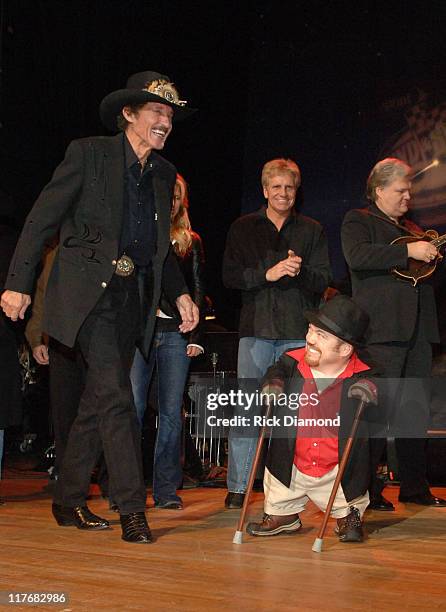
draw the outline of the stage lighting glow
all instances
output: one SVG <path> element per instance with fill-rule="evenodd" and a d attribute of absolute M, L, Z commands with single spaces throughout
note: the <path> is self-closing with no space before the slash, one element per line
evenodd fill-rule
<path fill-rule="evenodd" d="M 428 165 L 419 171 L 411 177 L 413 179 L 412 180 L 434 167 L 438 166 L 440 164 L 440 160 L 439 159 L 435 159 Z"/>

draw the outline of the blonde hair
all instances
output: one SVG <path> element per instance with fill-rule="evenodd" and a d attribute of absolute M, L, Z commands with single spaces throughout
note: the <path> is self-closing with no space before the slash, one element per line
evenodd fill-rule
<path fill-rule="evenodd" d="M 406 178 L 411 174 L 412 170 L 410 166 L 402 160 L 395 158 L 385 158 L 377 163 L 371 171 L 367 181 L 367 189 L 366 194 L 368 199 L 375 201 L 376 199 L 376 188 L 381 187 L 385 187 L 389 185 L 398 178 Z"/>
<path fill-rule="evenodd" d="M 297 189 L 301 183 L 301 174 L 298 166 L 292 159 L 278 158 L 269 161 L 263 166 L 261 180 L 263 188 L 267 186 L 270 179 L 273 176 L 288 174 L 292 176 Z"/>
<path fill-rule="evenodd" d="M 177 214 L 171 219 L 170 236 L 176 254 L 183 258 L 187 255 L 191 248 L 192 244 L 193 230 L 192 232 L 188 211 L 189 204 L 187 183 L 183 177 L 179 174 L 177 174 L 174 192 L 175 194 L 175 188 L 178 187 L 180 192 L 180 205 Z"/>

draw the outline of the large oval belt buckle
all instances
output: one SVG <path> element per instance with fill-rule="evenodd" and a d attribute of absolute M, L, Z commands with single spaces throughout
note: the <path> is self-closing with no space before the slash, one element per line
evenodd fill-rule
<path fill-rule="evenodd" d="M 129 256 L 124 254 L 120 258 L 117 262 L 115 272 L 119 276 L 125 277 L 130 276 L 133 272 L 135 267 L 133 261 Z"/>

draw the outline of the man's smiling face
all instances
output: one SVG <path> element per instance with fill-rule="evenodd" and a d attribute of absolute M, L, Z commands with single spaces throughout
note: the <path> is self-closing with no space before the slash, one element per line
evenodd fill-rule
<path fill-rule="evenodd" d="M 343 362 L 350 354 L 353 347 L 331 333 L 310 323 L 306 337 L 306 348 L 304 358 L 306 362 L 310 367 L 319 368 L 342 366 Z"/>
<path fill-rule="evenodd" d="M 292 174 L 287 172 L 287 173 L 275 175 L 269 178 L 267 185 L 263 187 L 264 195 L 268 202 L 268 209 L 280 216 L 288 216 L 295 201 L 297 189 L 295 180 Z"/>
<path fill-rule="evenodd" d="M 168 136 L 172 129 L 172 121 L 174 110 L 169 106 L 161 103 L 153 102 L 148 102 L 142 108 L 135 112 L 129 112 L 128 106 L 123 109 L 123 113 L 128 122 L 126 130 L 127 135 L 131 140 L 135 140 L 150 150 L 154 149 L 157 150 L 163 149 Z"/>

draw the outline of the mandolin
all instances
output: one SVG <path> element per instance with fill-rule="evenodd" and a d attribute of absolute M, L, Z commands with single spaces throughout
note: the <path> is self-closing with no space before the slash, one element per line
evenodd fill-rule
<path fill-rule="evenodd" d="M 415 288 L 417 283 L 430 277 L 434 272 L 439 261 L 444 258 L 440 253 L 435 259 L 428 263 L 423 261 L 416 260 L 412 258 L 408 258 L 408 266 L 406 269 L 400 268 L 392 268 L 391 271 L 397 277 L 411 282 Z M 427 230 L 424 234 L 400 237 L 392 241 L 391 244 L 405 244 L 421 240 L 430 242 L 439 250 L 446 242 L 446 234 L 439 236 L 438 232 L 434 230 Z"/>

